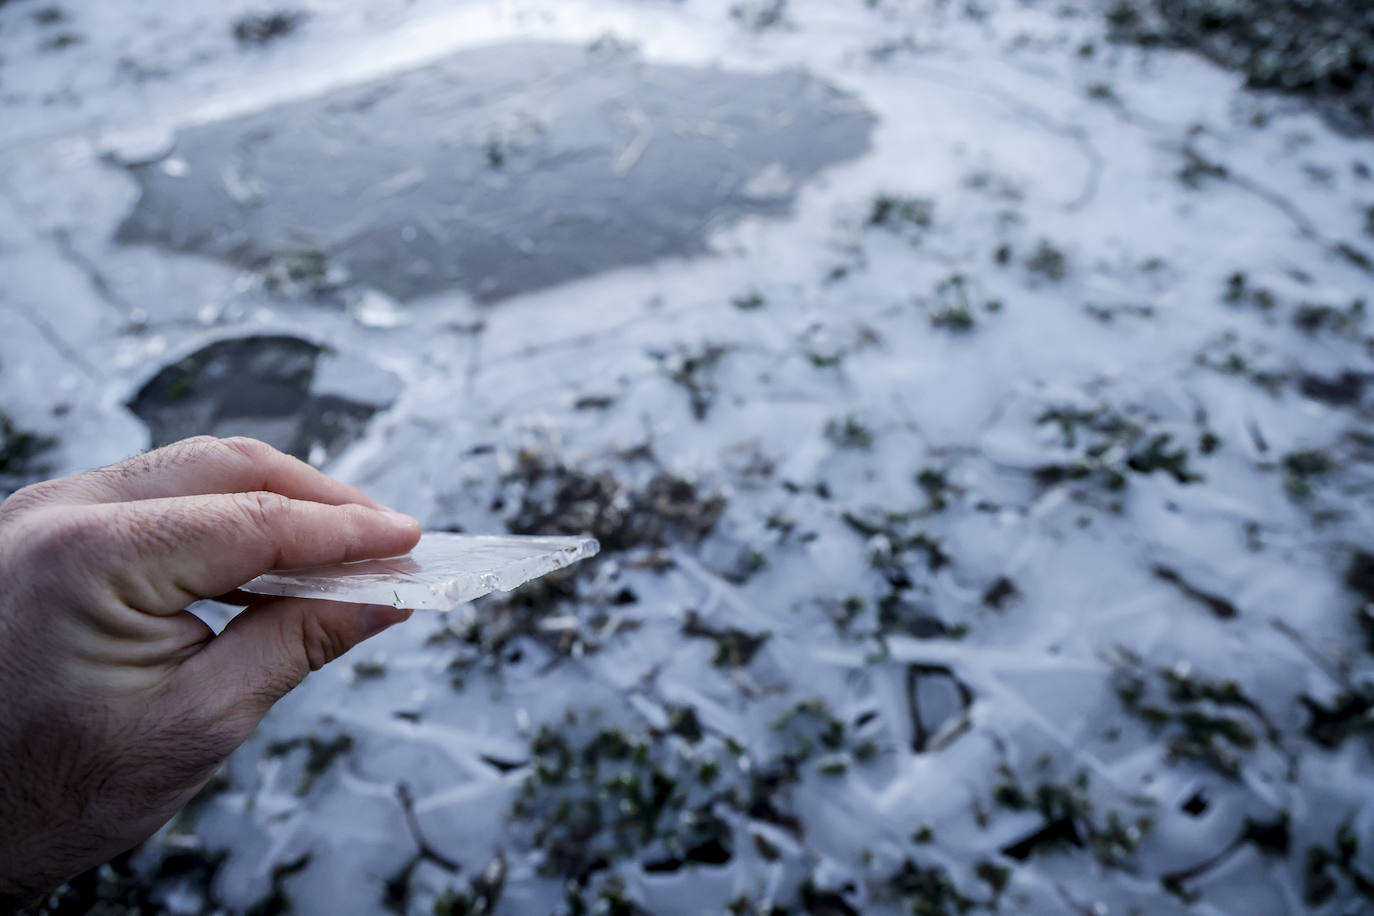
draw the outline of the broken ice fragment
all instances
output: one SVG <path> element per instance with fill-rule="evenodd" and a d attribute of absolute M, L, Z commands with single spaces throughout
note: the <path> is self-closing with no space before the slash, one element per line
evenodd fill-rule
<path fill-rule="evenodd" d="M 599 553 L 598 541 L 587 537 L 483 536 L 426 532 L 412 552 L 402 557 L 344 563 L 331 566 L 267 573 L 242 586 L 242 590 L 258 594 L 380 604 L 419 609 L 447 610 L 497 590 L 509 591 L 526 582 Z"/>

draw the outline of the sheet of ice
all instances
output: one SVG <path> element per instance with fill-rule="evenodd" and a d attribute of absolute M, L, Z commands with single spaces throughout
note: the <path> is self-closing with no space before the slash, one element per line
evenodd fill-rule
<path fill-rule="evenodd" d="M 258 594 L 383 604 L 420 609 L 446 610 L 498 590 L 509 591 L 526 582 L 597 554 L 600 546 L 594 538 L 466 535 L 433 532 L 425 534 L 412 552 L 404 556 L 265 574 L 244 585 L 242 590 Z"/>

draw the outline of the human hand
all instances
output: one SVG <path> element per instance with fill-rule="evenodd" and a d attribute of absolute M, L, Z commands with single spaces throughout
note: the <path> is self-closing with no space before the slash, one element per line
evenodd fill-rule
<path fill-rule="evenodd" d="M 0 505 L 0 911 L 6 911 L 147 838 L 190 799 L 276 702 L 310 673 L 411 613 L 395 608 L 278 598 L 254 601 L 218 635 L 185 608 L 194 600 L 222 595 L 269 569 L 302 567 L 403 554 L 415 546 L 421 531 L 415 519 L 384 510 L 361 493 L 258 441 L 206 437 L 184 441 L 114 466 L 25 488 Z"/>

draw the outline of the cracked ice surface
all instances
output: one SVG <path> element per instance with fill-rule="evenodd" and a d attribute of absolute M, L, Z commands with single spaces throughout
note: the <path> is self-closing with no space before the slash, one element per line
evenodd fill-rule
<path fill-rule="evenodd" d="M 123 406 L 166 368 L 225 339 L 281 335 L 329 347 L 330 376 L 373 389 L 351 359 L 401 381 L 327 469 L 434 528 L 597 536 L 602 555 L 519 591 L 399 625 L 311 678 L 279 704 L 198 801 L 134 859 L 127 885 L 177 913 L 293 908 L 302 913 L 493 911 L 504 914 L 587 911 L 655 913 L 956 913 L 1331 914 L 1357 912 L 1374 865 L 1369 719 L 1373 694 L 1374 367 L 1368 311 L 1374 196 L 1371 141 L 1337 134 L 1292 99 L 1246 92 L 1240 78 L 1183 52 L 1110 45 L 1097 3 L 790 0 L 772 27 L 766 3 L 548 0 L 318 0 L 298 33 L 251 52 L 234 47 L 232 20 L 258 4 L 143 1 L 67 8 L 84 41 L 50 53 L 24 2 L 0 5 L 0 389 L 18 424 L 61 439 L 52 461 L 69 471 L 117 459 L 147 444 L 149 431 Z M 465 291 L 444 291 L 372 312 L 378 291 L 343 287 L 295 297 L 231 262 L 112 241 L 138 204 L 139 185 L 100 157 L 111 146 L 164 158 L 179 131 L 366 82 L 469 48 L 516 40 L 606 46 L 607 36 L 656 64 L 773 73 L 799 69 L 851 96 L 877 119 L 871 149 L 798 187 L 792 213 L 703 226 L 711 256 L 642 263 L 483 306 Z M 700 129 L 690 120 L 655 133 L 652 144 Z M 767 191 L 775 168 L 747 183 Z"/>
<path fill-rule="evenodd" d="M 265 574 L 243 585 L 241 590 L 259 594 L 381 604 L 418 609 L 447 610 L 496 591 L 510 591 L 531 580 L 595 555 L 600 550 L 594 538 L 508 537 L 452 534 L 430 531 L 406 556 Z"/>

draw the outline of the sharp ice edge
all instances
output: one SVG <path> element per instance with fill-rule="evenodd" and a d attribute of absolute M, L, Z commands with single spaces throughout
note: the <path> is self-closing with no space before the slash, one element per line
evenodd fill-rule
<path fill-rule="evenodd" d="M 577 537 L 488 536 L 439 533 L 426 533 L 414 550 L 404 557 L 354 562 L 327 567 L 267 573 L 242 586 L 243 591 L 280 596 L 373 603 L 420 609 L 446 610 L 496 591 L 510 591 L 529 581 L 596 554 L 600 546 L 593 538 Z"/>

